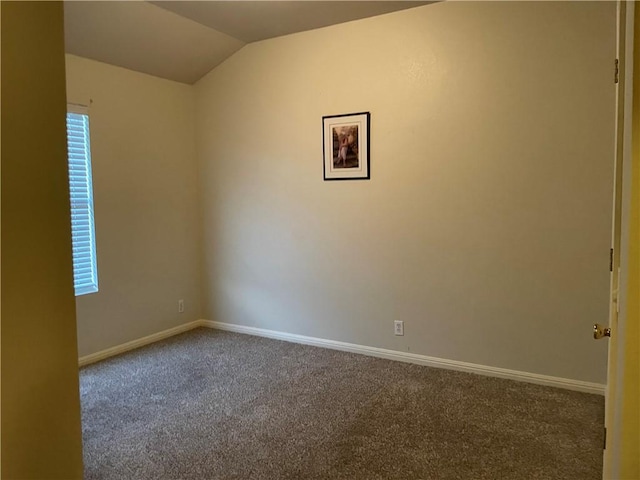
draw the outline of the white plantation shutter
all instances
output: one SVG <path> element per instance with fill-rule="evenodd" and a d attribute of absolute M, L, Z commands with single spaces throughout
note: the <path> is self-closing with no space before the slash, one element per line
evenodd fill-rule
<path fill-rule="evenodd" d="M 89 116 L 81 113 L 67 113 L 67 132 L 72 231 L 73 264 L 75 295 L 77 296 L 98 291 L 93 204 L 89 124 Z"/>

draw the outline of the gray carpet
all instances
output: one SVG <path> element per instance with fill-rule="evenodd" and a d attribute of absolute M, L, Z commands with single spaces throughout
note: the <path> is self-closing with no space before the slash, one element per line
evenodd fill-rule
<path fill-rule="evenodd" d="M 571 479 L 601 479 L 602 459 L 603 397 L 452 371 L 442 370 L 250 336 L 201 328 L 81 369 L 81 391 L 86 479 L 240 479 L 244 480 L 313 479 L 409 480 L 418 479 Z"/>

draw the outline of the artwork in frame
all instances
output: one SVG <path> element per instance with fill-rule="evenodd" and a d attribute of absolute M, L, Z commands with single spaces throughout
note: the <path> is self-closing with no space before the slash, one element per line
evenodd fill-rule
<path fill-rule="evenodd" d="M 370 111 L 339 115 L 323 116 L 323 160 L 324 180 L 345 180 L 370 179 L 370 158 L 369 154 L 370 138 Z"/>

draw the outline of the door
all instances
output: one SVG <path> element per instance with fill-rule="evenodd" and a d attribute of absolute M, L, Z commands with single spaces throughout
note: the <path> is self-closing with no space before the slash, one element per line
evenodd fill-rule
<path fill-rule="evenodd" d="M 638 373 L 638 317 L 637 313 L 638 291 L 638 219 L 639 212 L 637 168 L 640 154 L 640 62 L 633 62 L 640 52 L 640 33 L 636 27 L 640 20 L 640 11 L 635 11 L 634 2 L 618 2 L 618 29 L 617 56 L 619 64 L 616 116 L 615 178 L 612 238 L 610 305 L 609 325 L 610 329 L 607 386 L 605 397 L 605 443 L 603 479 L 638 478 L 638 407 L 637 377 Z M 594 336 L 604 338 L 599 331 Z M 636 98 L 632 98 L 635 90 Z"/>
<path fill-rule="evenodd" d="M 617 69 L 616 76 L 618 81 L 617 85 L 616 124 L 616 138 L 614 162 L 614 189 L 612 231 L 610 261 L 610 306 L 608 323 L 611 334 L 609 340 L 607 385 L 605 396 L 604 478 L 611 478 L 611 448 L 607 449 L 606 444 L 611 445 L 611 436 L 613 431 L 611 427 L 614 416 L 612 408 L 616 392 L 617 360 L 617 347 L 619 335 L 618 324 L 619 314 L 621 238 L 623 173 L 625 146 L 625 88 L 627 84 L 626 74 L 627 70 L 626 53 L 627 53 L 626 30 L 627 6 L 625 1 L 618 1 L 617 30 Z M 594 337 L 601 341 L 606 339 L 601 332 L 596 332 L 594 327 Z"/>

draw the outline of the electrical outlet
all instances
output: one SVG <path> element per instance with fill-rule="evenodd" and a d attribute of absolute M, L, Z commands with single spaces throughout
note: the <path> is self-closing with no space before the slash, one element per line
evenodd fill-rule
<path fill-rule="evenodd" d="M 397 336 L 403 336 L 404 334 L 404 322 L 399 320 L 395 320 L 394 323 L 394 334 Z"/>
<path fill-rule="evenodd" d="M 180 313 L 184 313 L 184 300 L 180 299 L 179 301 L 178 299 L 178 312 Z"/>

